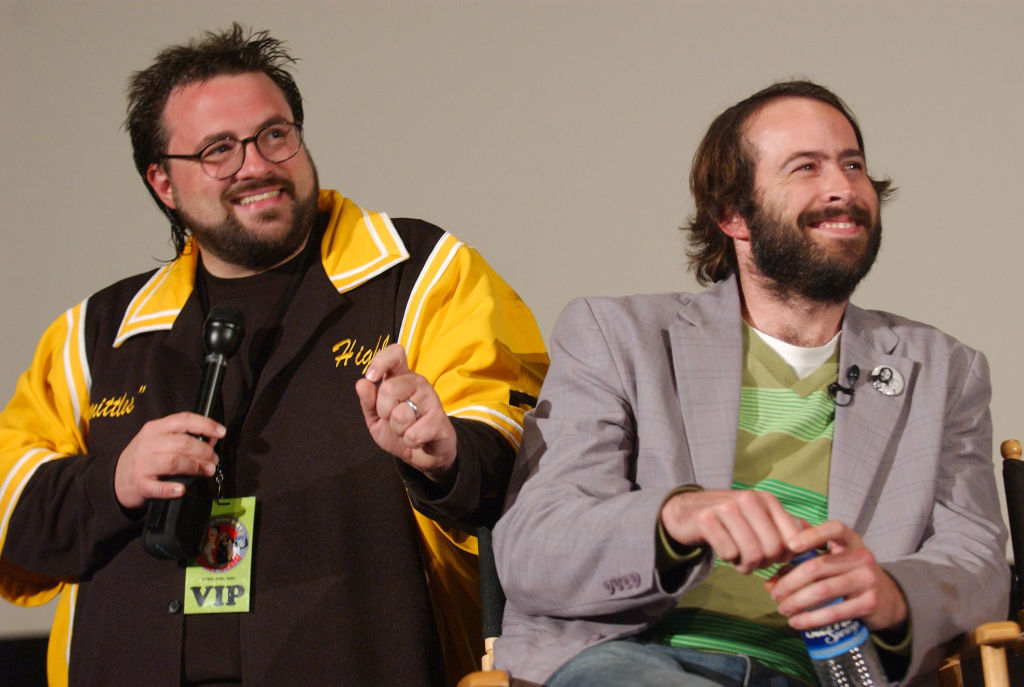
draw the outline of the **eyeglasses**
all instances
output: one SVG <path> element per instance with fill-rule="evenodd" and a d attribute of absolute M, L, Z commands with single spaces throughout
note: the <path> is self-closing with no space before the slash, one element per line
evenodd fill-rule
<path fill-rule="evenodd" d="M 302 127 L 296 123 L 279 122 L 265 125 L 252 136 L 240 140 L 227 136 L 209 144 L 193 155 L 162 154 L 160 159 L 174 159 L 197 160 L 206 174 L 214 179 L 226 179 L 236 174 L 244 164 L 247 143 L 253 142 L 257 151 L 268 163 L 281 163 L 296 155 L 302 144 Z"/>

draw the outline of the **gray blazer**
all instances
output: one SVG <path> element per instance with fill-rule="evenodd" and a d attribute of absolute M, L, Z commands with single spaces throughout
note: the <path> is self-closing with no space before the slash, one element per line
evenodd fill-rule
<path fill-rule="evenodd" d="M 731 278 L 698 295 L 668 294 L 573 301 L 560 316 L 551 341 L 552 363 L 535 412 L 528 416 L 505 515 L 494 530 L 495 554 L 507 601 L 502 638 L 496 643 L 496 664 L 519 678 L 542 683 L 563 663 L 589 645 L 641 632 L 669 612 L 679 597 L 708 574 L 709 556 L 695 564 L 679 589 L 665 590 L 655 569 L 655 532 L 660 508 L 669 491 L 683 484 L 698 484 L 707 489 L 731 488 L 743 359 L 738 287 Z M 1005 618 L 1010 580 L 1005 557 L 1006 532 L 999 509 L 993 472 L 988 366 L 984 356 L 931 327 L 882 312 L 866 311 L 849 305 L 844 316 L 840 348 L 841 382 L 851 364 L 863 370 L 851 405 L 837 408 L 829 478 L 829 516 L 854 528 L 906 595 L 912 620 L 912 657 L 905 684 L 936 667 L 948 640 L 981 622 Z M 868 377 L 874 367 L 885 364 L 900 372 L 907 383 L 901 395 L 888 396 L 874 390 Z"/>

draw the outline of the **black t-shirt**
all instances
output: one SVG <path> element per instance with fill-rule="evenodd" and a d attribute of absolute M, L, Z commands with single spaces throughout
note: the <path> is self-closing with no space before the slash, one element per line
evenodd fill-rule
<path fill-rule="evenodd" d="M 235 493 L 232 454 L 233 438 L 242 424 L 249 407 L 249 399 L 265 362 L 270 356 L 280 336 L 281 320 L 297 284 L 310 262 L 303 252 L 281 265 L 258 275 L 233 279 L 219 278 L 208 273 L 200 263 L 196 279 L 206 313 L 214 305 L 230 305 L 239 309 L 244 317 L 244 332 L 240 347 L 234 356 L 228 360 L 222 383 L 220 398 L 211 415 L 227 427 L 227 435 L 217 446 L 224 474 L 223 497 L 248 496 Z M 184 618 L 183 671 L 185 685 L 207 685 L 241 683 L 242 676 L 239 614 L 231 613 L 189 615 Z"/>

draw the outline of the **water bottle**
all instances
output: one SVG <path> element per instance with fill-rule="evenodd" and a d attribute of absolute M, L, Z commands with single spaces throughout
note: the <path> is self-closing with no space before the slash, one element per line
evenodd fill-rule
<path fill-rule="evenodd" d="M 857 619 L 840 621 L 823 627 L 801 632 L 816 674 L 822 687 L 890 687 L 867 627 Z M 814 550 L 795 556 L 793 563 L 797 564 L 819 555 Z M 825 605 L 839 603 L 844 599 L 840 598 Z"/>

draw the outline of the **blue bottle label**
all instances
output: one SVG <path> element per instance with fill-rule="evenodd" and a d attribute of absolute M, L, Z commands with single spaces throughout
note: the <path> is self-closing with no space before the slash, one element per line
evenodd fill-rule
<path fill-rule="evenodd" d="M 856 619 L 848 619 L 814 629 L 801 632 L 808 652 L 812 660 L 824 660 L 843 654 L 863 644 L 868 640 L 869 632 L 866 626 Z M 793 563 L 798 564 L 816 556 L 816 552 L 812 550 L 798 555 L 794 559 Z M 831 605 L 842 602 L 844 598 L 838 598 L 822 606 Z"/>
<path fill-rule="evenodd" d="M 842 621 L 811 630 L 803 631 L 802 635 L 810 657 L 814 660 L 828 659 L 847 652 L 863 644 L 869 637 L 868 629 L 858 620 L 853 619 Z"/>

